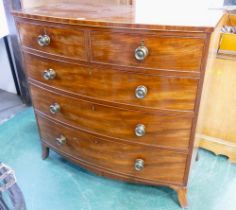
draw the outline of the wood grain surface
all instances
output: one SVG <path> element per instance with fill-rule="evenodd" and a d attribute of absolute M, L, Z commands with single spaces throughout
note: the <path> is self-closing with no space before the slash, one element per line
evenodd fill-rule
<path fill-rule="evenodd" d="M 171 8 L 168 2 L 162 2 L 157 0 L 151 1 L 147 4 L 145 0 L 134 0 L 132 5 L 121 5 L 117 6 L 113 1 L 108 1 L 105 3 L 92 0 L 79 0 L 73 3 L 63 2 L 56 3 L 54 2 L 48 2 L 47 4 L 40 7 L 25 9 L 21 11 L 13 11 L 13 14 L 17 17 L 21 17 L 33 20 L 40 20 L 50 22 L 63 23 L 77 25 L 86 25 L 100 27 L 123 28 L 134 28 L 154 30 L 190 31 L 195 32 L 204 32 L 208 33 L 213 31 L 222 15 L 223 12 L 219 10 L 210 10 L 208 4 L 202 4 L 197 1 L 190 2 L 186 1 L 177 2 L 173 2 Z M 173 15 L 165 15 L 170 13 Z"/>
<path fill-rule="evenodd" d="M 91 34 L 91 58 L 93 62 L 104 63 L 111 63 L 119 65 L 128 66 L 136 66 L 140 67 L 172 70 L 187 71 L 200 71 L 202 55 L 204 47 L 204 40 L 203 38 L 176 37 L 170 34 L 164 35 L 149 35 L 118 33 L 113 32 L 111 37 L 111 32 L 101 31 L 92 31 Z M 139 47 L 143 43 L 149 49 L 149 54 L 144 61 L 137 61 L 134 55 L 135 49 Z"/>
<path fill-rule="evenodd" d="M 36 24 L 21 22 L 17 22 L 17 24 L 22 45 L 25 47 L 30 48 L 50 54 L 58 55 L 79 60 L 87 60 L 86 44 L 84 31 L 77 28 L 73 28 L 61 27 L 60 26 L 56 27 L 49 26 L 45 24 L 40 23 Z M 46 35 L 50 36 L 50 44 L 47 46 L 39 46 L 37 40 L 39 35 Z"/>
<path fill-rule="evenodd" d="M 33 101 L 35 109 L 47 115 L 56 120 L 58 120 L 78 128 L 95 134 L 138 143 L 175 149 L 181 149 L 186 151 L 188 149 L 192 118 L 190 113 L 181 113 L 175 112 L 171 114 L 168 114 L 164 112 L 153 113 L 149 113 L 141 111 L 136 111 L 111 107 L 100 104 L 93 103 L 83 100 L 78 99 L 57 93 L 54 89 L 50 91 L 31 84 L 31 94 L 34 96 Z M 143 124 L 146 128 L 146 134 L 140 138 L 135 135 L 135 129 L 138 124 Z M 61 106 L 61 111 L 55 114 L 51 114 L 49 108 L 52 103 L 57 103 Z"/>
<path fill-rule="evenodd" d="M 210 34 L 214 29 L 221 17 L 222 11 L 197 11 L 192 5 L 188 5 L 193 9 L 193 18 L 183 18 L 185 14 L 174 8 L 180 14 L 170 21 L 166 21 L 169 16 L 156 13 L 161 7 L 154 7 L 147 11 L 139 4 L 143 0 L 138 0 L 132 5 L 94 4 L 90 1 L 80 1 L 76 3 L 67 3 L 49 4 L 45 6 L 13 12 L 19 31 L 25 62 L 25 66 L 31 88 L 31 93 L 42 140 L 42 157 L 46 158 L 49 154 L 49 148 L 58 152 L 64 156 L 88 169 L 105 176 L 132 182 L 168 186 L 177 191 L 181 207 L 187 207 L 187 186 L 191 163 L 193 163 L 196 145 L 194 140 L 196 125 L 209 46 Z M 148 48 L 149 54 L 143 61 L 136 61 L 134 51 L 142 44 Z M 48 34 L 52 41 L 47 47 L 39 47 L 37 43 L 37 37 L 42 34 Z M 142 99 L 136 99 L 134 90 L 141 85 L 147 86 L 148 94 Z M 52 68 L 56 73 L 56 77 L 52 80 L 47 81 L 43 79 L 42 72 Z M 135 159 L 143 159 L 145 168 L 139 172 L 134 169 Z M 145 134 L 138 137 L 135 133 L 136 126 L 141 124 L 145 127 Z M 51 114 L 49 106 L 56 103 L 60 106 L 60 111 L 55 114 Z M 59 146 L 55 139 L 62 135 L 66 137 L 66 144 Z M 204 21 L 210 16 L 210 21 Z M 158 15 L 156 20 L 153 15 Z"/>
<path fill-rule="evenodd" d="M 60 151 L 76 158 L 100 167 L 116 173 L 125 175 L 128 179 L 134 177 L 161 182 L 172 183 L 180 185 L 183 184 L 183 181 L 185 166 L 187 155 L 180 153 L 137 145 L 129 145 L 119 142 L 114 142 L 99 138 L 77 130 L 62 126 L 61 124 L 50 121 L 37 115 L 39 125 L 42 139 L 46 141 L 55 148 Z M 144 169 L 140 171 L 136 171 L 134 167 L 135 161 L 137 159 L 144 159 Z M 60 135 L 64 135 L 66 138 L 66 142 L 63 146 L 56 143 L 56 138 L 60 137 Z"/>
<path fill-rule="evenodd" d="M 189 111 L 193 111 L 195 102 L 198 83 L 198 79 L 185 78 L 179 77 L 164 77 L 114 70 L 108 67 L 100 68 L 95 68 L 88 65 L 79 65 L 56 61 L 24 53 L 25 65 L 29 78 L 36 81 L 76 95 L 81 95 L 101 100 L 149 108 L 155 109 Z M 142 99 L 138 99 L 135 95 L 136 88 L 142 85 L 146 86 L 149 93 Z M 43 72 L 49 69 L 53 69 L 56 73 L 56 77 L 52 80 L 45 80 L 43 77 Z"/>

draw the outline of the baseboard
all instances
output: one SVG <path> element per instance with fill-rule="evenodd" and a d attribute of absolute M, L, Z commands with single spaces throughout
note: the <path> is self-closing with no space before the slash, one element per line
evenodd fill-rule
<path fill-rule="evenodd" d="M 198 135 L 195 137 L 199 138 L 199 147 L 207 150 L 211 151 L 217 155 L 224 155 L 228 157 L 230 162 L 235 163 L 236 163 L 236 144 L 225 140 L 209 136 L 200 134 L 196 134 Z"/>

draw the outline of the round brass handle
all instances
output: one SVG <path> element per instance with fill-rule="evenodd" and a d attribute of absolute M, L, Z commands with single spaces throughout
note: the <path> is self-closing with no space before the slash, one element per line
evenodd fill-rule
<path fill-rule="evenodd" d="M 55 114 L 59 112 L 60 110 L 60 105 L 57 103 L 53 103 L 55 104 L 50 105 L 50 112 L 53 114 Z"/>
<path fill-rule="evenodd" d="M 138 124 L 135 129 L 135 132 L 136 136 L 141 137 L 145 135 L 145 126 L 142 124 Z"/>
<path fill-rule="evenodd" d="M 53 80 L 56 76 L 56 72 L 52 69 L 47 69 L 49 70 L 45 70 L 43 73 L 43 78 L 46 80 Z"/>
<path fill-rule="evenodd" d="M 61 146 L 62 145 L 66 144 L 66 137 L 62 135 L 60 137 L 56 138 L 56 143 Z"/>
<path fill-rule="evenodd" d="M 146 96 L 148 92 L 147 87 L 146 87 L 142 85 L 140 86 L 138 86 L 135 91 L 135 94 L 136 98 L 141 99 L 142 99 Z"/>
<path fill-rule="evenodd" d="M 148 48 L 142 44 L 142 45 L 138 47 L 135 51 L 135 56 L 136 60 L 141 61 L 142 61 L 148 56 L 149 52 Z"/>
<path fill-rule="evenodd" d="M 39 35 L 37 40 L 39 45 L 42 46 L 48 46 L 50 43 L 50 37 L 47 35 Z"/>
<path fill-rule="evenodd" d="M 141 171 L 144 167 L 144 160 L 140 159 L 136 159 L 135 161 L 135 165 L 134 166 L 136 171 Z"/>

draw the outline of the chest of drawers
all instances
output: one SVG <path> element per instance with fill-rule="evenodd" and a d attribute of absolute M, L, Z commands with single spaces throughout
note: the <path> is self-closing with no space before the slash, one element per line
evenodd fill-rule
<path fill-rule="evenodd" d="M 42 142 L 42 157 L 46 158 L 49 154 L 49 147 L 74 162 L 100 175 L 130 182 L 168 186 L 177 191 L 179 200 L 182 207 L 187 207 L 187 184 L 194 147 L 194 137 L 210 37 L 211 33 L 215 26 L 165 26 L 155 23 L 135 23 L 132 15 L 135 10 L 134 6 L 113 7 L 109 5 L 110 10 L 106 17 L 107 5 L 78 4 L 68 5 L 59 4 L 35 9 L 13 12 L 19 33 L 19 37 L 22 47 L 22 53 Z M 85 18 L 78 18 L 76 13 L 83 14 Z"/>

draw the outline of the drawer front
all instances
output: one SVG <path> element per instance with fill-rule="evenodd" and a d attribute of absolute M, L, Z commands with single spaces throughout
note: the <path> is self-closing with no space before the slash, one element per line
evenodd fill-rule
<path fill-rule="evenodd" d="M 204 38 L 178 37 L 159 35 L 126 34 L 121 33 L 109 32 L 95 31 L 91 33 L 91 40 L 92 60 L 95 62 L 108 63 L 120 65 L 135 66 L 140 67 L 162 69 L 176 70 L 183 71 L 200 71 L 201 66 L 201 62 L 203 54 L 204 44 Z M 148 50 L 148 55 L 144 60 L 140 61 L 135 58 L 135 51 L 138 47 L 144 45 Z"/>
<path fill-rule="evenodd" d="M 188 115 L 179 112 L 168 114 L 161 112 L 157 113 L 136 111 L 116 108 L 90 102 L 74 98 L 54 92 L 54 93 L 35 86 L 31 84 L 31 93 L 33 97 L 33 102 L 36 109 L 55 119 L 82 129 L 102 135 L 116 138 L 125 139 L 129 141 L 145 144 L 183 149 L 188 150 L 190 133 L 191 129 L 192 117 Z M 57 112 L 54 114 L 50 113 L 56 109 Z"/>
<path fill-rule="evenodd" d="M 51 26 L 44 25 L 40 23 L 40 25 L 22 22 L 18 22 L 17 24 L 22 45 L 25 47 L 31 48 L 40 51 L 51 54 L 70 58 L 80 60 L 87 60 L 85 44 L 85 36 L 84 31 L 77 28 L 71 28 Z M 39 40 L 39 36 L 43 36 L 45 35 L 50 38 L 48 45 L 40 46 L 38 42 Z"/>
<path fill-rule="evenodd" d="M 25 62 L 28 76 L 35 80 L 42 82 L 53 87 L 73 93 L 107 101 L 157 109 L 180 110 L 193 110 L 196 96 L 198 79 L 166 77 L 156 76 L 137 74 L 115 70 L 106 69 L 105 67 L 100 69 L 87 66 L 81 66 L 50 60 L 27 54 L 25 54 Z M 52 68 L 56 74 L 55 78 L 48 80 L 43 77 L 45 70 L 49 72 Z M 143 98 L 139 98 L 139 93 L 142 89 L 140 86 L 146 87 L 146 95 L 144 94 Z"/>
<path fill-rule="evenodd" d="M 38 121 L 42 138 L 59 151 L 65 153 L 74 157 L 92 164 L 96 166 L 105 168 L 112 172 L 129 176 L 136 177 L 153 181 L 183 184 L 185 167 L 187 158 L 187 155 L 171 151 L 158 149 L 152 147 L 148 147 L 137 145 L 131 145 L 123 143 L 114 142 L 98 138 L 98 137 L 85 133 L 54 123 L 43 118 L 38 115 Z M 139 172 L 135 168 L 135 163 L 141 163 L 137 159 L 143 160 L 143 168 Z"/>

